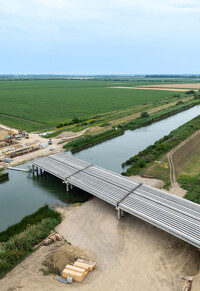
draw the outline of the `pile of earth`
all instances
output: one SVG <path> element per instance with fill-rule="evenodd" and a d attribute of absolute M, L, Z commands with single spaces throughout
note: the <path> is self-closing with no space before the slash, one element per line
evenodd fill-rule
<path fill-rule="evenodd" d="M 95 260 L 92 256 L 88 251 L 78 247 L 72 245 L 66 242 L 65 243 L 59 244 L 56 247 L 52 252 L 48 254 L 43 263 L 43 265 L 47 268 L 49 272 L 54 273 L 60 275 L 65 268 L 66 265 L 69 264 L 73 265 L 74 262 L 78 259 L 91 260 Z"/>

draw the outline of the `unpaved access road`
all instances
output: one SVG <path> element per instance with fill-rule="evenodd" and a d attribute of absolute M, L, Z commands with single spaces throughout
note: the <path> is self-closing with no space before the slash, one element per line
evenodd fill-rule
<path fill-rule="evenodd" d="M 182 277 L 189 275 L 195 275 L 198 271 L 198 266 L 199 258 L 197 249 L 139 219 L 131 215 L 127 215 L 120 221 L 117 220 L 115 208 L 98 198 L 94 198 L 81 206 L 62 210 L 65 217 L 61 223 L 56 229 L 68 241 L 73 245 L 87 250 L 97 262 L 97 268 L 84 279 L 83 284 L 75 283 L 67 286 L 53 279 L 53 275 L 45 276 L 39 271 L 42 262 L 47 255 L 53 251 L 53 246 L 43 247 L 31 255 L 3 278 L 5 279 L 0 280 L 0 290 L 5 291 L 12 290 L 31 291 L 35 290 L 52 291 L 56 290 L 107 291 L 181 291 L 186 282 Z"/>

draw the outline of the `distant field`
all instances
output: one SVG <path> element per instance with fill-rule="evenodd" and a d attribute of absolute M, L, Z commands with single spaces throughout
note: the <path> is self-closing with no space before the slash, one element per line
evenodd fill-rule
<path fill-rule="evenodd" d="M 17 128 L 22 128 L 29 131 L 44 130 L 54 128 L 58 123 L 70 121 L 74 117 L 90 117 L 100 113 L 104 113 L 154 102 L 160 101 L 174 94 L 168 91 L 134 90 L 113 89 L 107 88 L 121 82 L 125 86 L 146 85 L 147 81 L 106 81 L 72 80 L 23 80 L 21 81 L 0 81 L 0 123 L 2 123 Z M 148 81 L 148 84 L 155 84 L 155 82 Z"/>

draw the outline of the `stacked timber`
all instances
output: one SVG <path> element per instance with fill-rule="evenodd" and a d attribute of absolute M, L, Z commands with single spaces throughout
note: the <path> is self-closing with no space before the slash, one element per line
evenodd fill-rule
<path fill-rule="evenodd" d="M 83 281 L 86 276 L 87 276 L 88 272 L 93 271 L 96 267 L 96 263 L 94 262 L 89 261 L 85 260 L 78 259 L 74 264 L 75 265 L 66 265 L 65 269 L 63 271 L 62 276 L 65 278 L 69 277 L 69 276 L 73 278 L 74 281 L 79 282 L 79 283 Z"/>

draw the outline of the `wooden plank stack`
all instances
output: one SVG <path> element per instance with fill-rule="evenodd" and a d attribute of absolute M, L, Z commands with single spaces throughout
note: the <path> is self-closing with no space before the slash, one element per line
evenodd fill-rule
<path fill-rule="evenodd" d="M 79 259 L 73 264 L 75 265 L 66 265 L 65 269 L 63 271 L 62 275 L 65 279 L 66 278 L 69 276 L 71 276 L 72 277 L 74 281 L 79 282 L 79 283 L 82 282 L 89 272 L 93 271 L 96 267 L 96 263 L 91 261 Z"/>

